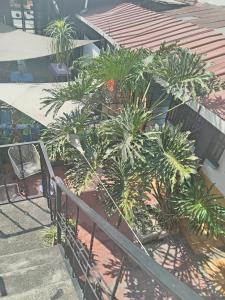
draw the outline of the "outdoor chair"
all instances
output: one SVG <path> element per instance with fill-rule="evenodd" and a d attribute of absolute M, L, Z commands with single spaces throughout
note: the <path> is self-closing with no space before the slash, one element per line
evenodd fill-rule
<path fill-rule="evenodd" d="M 14 171 L 18 178 L 21 179 L 32 176 L 33 175 L 41 172 L 41 168 L 40 157 L 38 152 L 36 148 L 33 144 L 29 144 L 25 145 L 20 145 L 21 152 L 20 154 L 19 147 L 17 146 L 11 146 L 8 151 L 8 154 Z"/>
<path fill-rule="evenodd" d="M 12 184 L 7 184 L 7 189 L 5 185 L 0 185 L 0 203 L 6 203 L 10 201 L 13 202 L 25 199 L 21 194 L 19 188 L 18 184 L 16 183 L 10 183 Z"/>

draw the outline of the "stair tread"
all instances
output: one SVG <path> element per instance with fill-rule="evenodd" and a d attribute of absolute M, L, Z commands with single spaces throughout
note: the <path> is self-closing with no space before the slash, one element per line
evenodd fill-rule
<path fill-rule="evenodd" d="M 19 299 L 24 300 L 66 300 L 79 299 L 80 291 L 75 291 L 74 285 L 59 246 L 45 247 L 43 243 L 41 231 L 52 223 L 51 221 L 46 199 L 42 198 L 29 201 L 19 202 L 0 206 L 0 296 L 7 300 L 15 300 Z"/>
<path fill-rule="evenodd" d="M 57 260 L 62 260 L 61 252 L 60 251 L 58 247 L 59 246 L 53 246 L 55 247 L 33 249 L 31 250 L 15 253 L 0 256 L 0 274 L 11 272 L 18 269 L 22 269 L 30 267 L 44 264 L 50 259 L 54 258 L 54 260 L 59 259 Z"/>
<path fill-rule="evenodd" d="M 31 231 L 26 232 L 19 235 L 16 235 L 12 237 L 4 239 L 5 238 L 0 238 L 0 251 L 1 255 L 6 255 L 15 253 L 22 252 L 29 250 L 44 248 L 44 247 L 41 235 L 41 230 L 43 230 L 43 227 L 42 229 Z"/>
<path fill-rule="evenodd" d="M 55 284 L 47 285 L 43 287 L 38 287 L 22 293 L 10 296 L 5 296 L 4 299 L 7 300 L 79 300 L 78 294 L 75 290 L 73 284 L 71 280 L 65 280 L 67 281 L 62 281 Z"/>
<path fill-rule="evenodd" d="M 16 234 L 20 234 L 25 231 L 25 232 L 32 229 L 38 229 L 51 223 L 50 217 L 49 210 L 47 206 L 47 200 L 44 198 L 39 198 L 37 199 L 7 204 L 0 206 L 1 229 L 0 234 L 0 238 L 9 238 L 16 235 Z"/>
<path fill-rule="evenodd" d="M 68 271 L 63 261 L 59 261 L 57 256 L 55 260 L 53 256 L 51 263 L 44 264 L 21 269 L 17 269 L 11 272 L 5 273 L 1 277 L 4 283 L 4 285 L 7 295 L 11 295 L 20 293 L 28 291 L 28 290 L 48 285 L 67 280 L 71 279 Z"/>

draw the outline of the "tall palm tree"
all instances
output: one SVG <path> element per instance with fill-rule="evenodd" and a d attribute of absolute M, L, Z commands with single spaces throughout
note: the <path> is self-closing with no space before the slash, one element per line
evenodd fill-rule
<path fill-rule="evenodd" d="M 59 66 L 60 68 L 64 63 L 68 69 L 69 65 L 69 64 L 72 52 L 74 45 L 74 41 L 75 33 L 73 27 L 69 21 L 68 22 L 68 18 L 63 18 L 65 19 L 58 19 L 50 23 L 45 30 L 46 34 L 52 38 L 51 45 L 51 49 L 53 53 L 54 53 L 56 57 L 56 61 Z"/>

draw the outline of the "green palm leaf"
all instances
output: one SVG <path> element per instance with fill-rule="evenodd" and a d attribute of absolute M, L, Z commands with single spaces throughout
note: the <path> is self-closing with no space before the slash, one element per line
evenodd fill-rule
<path fill-rule="evenodd" d="M 63 116 L 58 118 L 46 128 L 42 131 L 42 135 L 41 137 L 45 144 L 49 155 L 50 159 L 55 160 L 60 158 L 67 160 L 67 153 L 72 146 L 68 143 L 68 134 L 80 134 L 84 129 L 90 122 L 90 114 L 83 109 L 79 110 L 73 111 L 67 115 L 65 112 Z"/>
<path fill-rule="evenodd" d="M 203 178 L 193 177 L 185 183 L 181 188 L 180 193 L 174 197 L 173 201 L 176 210 L 179 215 L 187 218 L 190 227 L 193 232 L 197 234 L 201 234 L 206 233 L 209 235 L 211 234 L 215 236 L 221 235 L 225 235 L 225 208 L 218 204 L 218 200 L 224 200 L 223 196 L 212 193 L 212 189 L 214 185 L 212 185 L 208 188 Z"/>
<path fill-rule="evenodd" d="M 179 127 L 171 127 L 167 125 L 157 132 L 152 140 L 150 145 L 151 149 L 149 152 L 149 163 L 152 174 L 154 174 L 155 178 L 165 183 L 170 183 L 172 188 L 178 181 L 181 183 L 186 179 L 197 172 L 198 158 L 194 154 L 194 141 L 190 141 L 188 138 L 190 133 L 188 132 L 181 132 Z"/>
<path fill-rule="evenodd" d="M 48 25 L 45 31 L 47 35 L 51 37 L 52 39 L 51 46 L 52 52 L 56 55 L 56 59 L 57 63 L 61 64 L 65 63 L 68 66 L 71 55 L 73 50 L 75 33 L 73 27 L 69 21 L 68 22 L 68 18 L 63 18 L 65 19 L 59 19 L 52 22 Z"/>
<path fill-rule="evenodd" d="M 105 138 L 108 144 L 108 149 L 106 155 L 107 158 L 117 155 L 121 156 L 122 160 L 127 161 L 128 159 L 133 166 L 136 159 L 141 160 L 145 159 L 142 153 L 143 144 L 146 137 L 145 133 L 143 132 L 143 128 L 151 119 L 151 111 L 146 112 L 144 109 L 131 106 L 126 106 L 124 110 L 115 117 L 111 117 L 100 126 L 100 132 Z"/>
<path fill-rule="evenodd" d="M 207 95 L 213 91 L 222 88 L 221 84 L 219 80 L 215 75 L 207 70 L 207 64 L 203 61 L 201 56 L 197 54 L 192 53 L 187 49 L 180 48 L 178 47 L 174 47 L 171 52 L 166 53 L 165 50 L 163 56 L 160 51 L 156 55 L 154 61 L 154 76 L 157 82 L 161 84 L 166 90 L 168 94 L 172 94 L 175 98 L 182 100 L 183 102 L 200 97 Z"/>

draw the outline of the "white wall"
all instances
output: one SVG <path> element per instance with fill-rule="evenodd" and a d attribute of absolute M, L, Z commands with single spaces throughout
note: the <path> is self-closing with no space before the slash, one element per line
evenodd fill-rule
<path fill-rule="evenodd" d="M 198 0 L 198 3 L 206 3 L 214 5 L 223 6 L 225 6 L 225 0 Z"/>
<path fill-rule="evenodd" d="M 218 168 L 215 168 L 210 162 L 206 160 L 202 168 L 203 173 L 207 176 L 212 183 L 215 183 L 215 185 L 224 196 L 225 196 L 225 152 L 224 152 L 220 159 Z"/>
<path fill-rule="evenodd" d="M 96 57 L 97 56 L 100 54 L 100 49 L 94 44 L 91 44 L 83 46 L 83 55 L 86 56 Z M 88 39 L 85 35 L 84 38 L 85 39 L 87 40 Z"/>
<path fill-rule="evenodd" d="M 219 163 L 219 167 L 217 168 L 208 161 L 206 159 L 202 168 L 203 173 L 208 177 L 211 182 L 215 184 L 215 185 L 224 196 L 225 196 L 225 152 L 224 152 L 221 157 Z M 225 135 L 225 121 L 220 118 L 214 113 L 213 112 L 208 110 L 206 107 L 202 106 L 200 113 L 201 116 L 203 117 L 210 123 Z M 200 105 L 195 102 L 193 102 L 188 104 L 193 110 L 198 111 Z"/>

